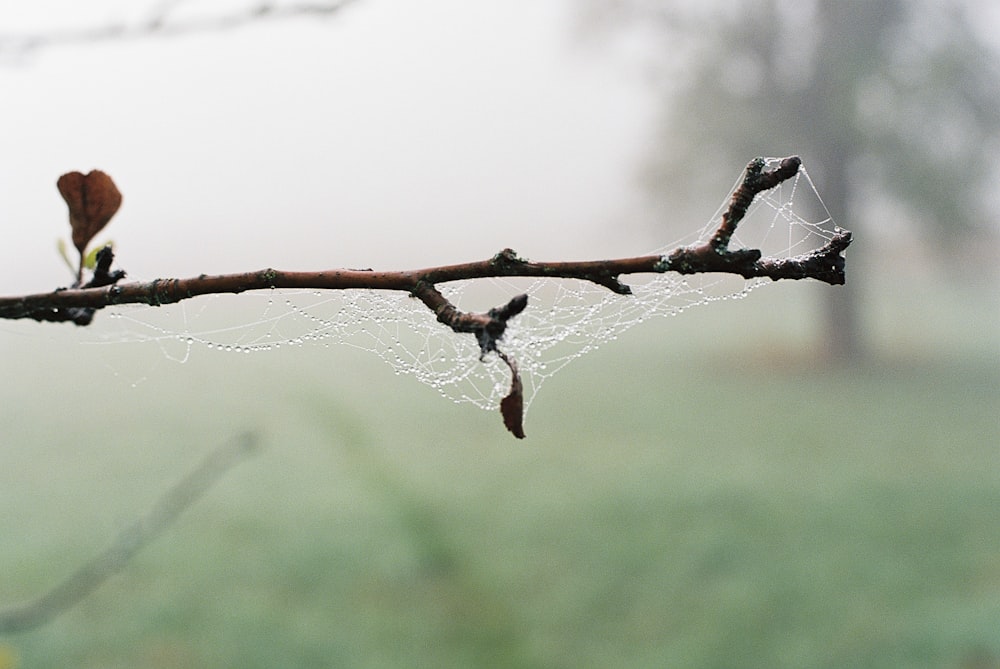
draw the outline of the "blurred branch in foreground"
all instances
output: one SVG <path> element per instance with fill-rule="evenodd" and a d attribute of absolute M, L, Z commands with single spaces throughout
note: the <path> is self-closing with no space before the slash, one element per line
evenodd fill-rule
<path fill-rule="evenodd" d="M 201 497 L 228 471 L 254 453 L 258 447 L 258 436 L 252 433 L 246 433 L 212 451 L 200 465 L 163 494 L 146 515 L 121 532 L 105 551 L 84 564 L 63 581 L 38 598 L 25 604 L 0 610 L 0 634 L 7 634 L 29 630 L 45 624 L 83 599 L 110 577 L 124 568 L 138 551 L 169 528 L 183 512 Z"/>
<path fill-rule="evenodd" d="M 194 17 L 182 19 L 173 17 L 178 2 L 162 2 L 144 17 L 132 22 L 115 22 L 72 30 L 18 34 L 0 34 L 0 56 L 24 56 L 48 47 L 137 39 L 151 37 L 172 37 L 190 34 L 233 30 L 259 21 L 306 17 L 324 17 L 334 15 L 357 0 L 334 0 L 284 4 L 269 2 L 261 2 L 239 11 L 229 13 Z"/>

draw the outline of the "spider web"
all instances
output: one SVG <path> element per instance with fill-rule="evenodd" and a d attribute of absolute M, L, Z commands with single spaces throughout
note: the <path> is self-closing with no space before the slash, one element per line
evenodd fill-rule
<path fill-rule="evenodd" d="M 197 348 L 231 355 L 309 345 L 345 345 L 373 353 L 391 366 L 397 375 L 413 377 L 453 401 L 493 410 L 510 390 L 510 371 L 493 352 L 481 361 L 478 345 L 471 334 L 456 334 L 443 324 L 419 301 L 400 291 L 354 290 L 280 290 L 196 299 L 198 306 L 178 305 L 180 316 L 171 309 L 130 306 L 116 308 L 110 315 L 119 326 L 106 342 L 157 343 L 167 358 L 185 363 Z M 500 347 L 517 362 L 522 375 L 525 411 L 546 380 L 576 359 L 596 349 L 646 320 L 680 314 L 693 306 L 746 297 L 750 291 L 773 282 L 769 279 L 717 274 L 680 275 L 669 273 L 621 276 L 634 294 L 621 296 L 591 282 L 569 279 L 496 278 L 449 282 L 436 286 L 460 310 L 483 312 L 521 293 L 529 294 L 528 309 L 510 321 Z M 803 166 L 795 177 L 757 196 L 730 242 L 730 248 L 759 248 L 766 256 L 787 257 L 804 254 L 825 244 L 837 229 Z M 211 307 L 220 299 L 242 300 L 261 295 L 266 303 L 256 319 L 235 324 L 218 323 Z M 729 202 L 728 195 L 712 218 L 696 233 L 644 254 L 666 254 L 680 246 L 703 242 L 713 235 Z M 779 159 L 767 159 L 767 168 L 773 168 Z M 742 174 L 734 183 L 733 190 L 742 182 Z"/>

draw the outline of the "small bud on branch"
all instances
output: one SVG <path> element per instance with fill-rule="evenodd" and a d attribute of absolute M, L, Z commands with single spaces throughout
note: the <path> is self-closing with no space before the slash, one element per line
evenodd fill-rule
<path fill-rule="evenodd" d="M 69 209 L 69 219 L 72 231 L 72 241 L 80 256 L 76 286 L 81 285 L 86 256 L 86 248 L 96 234 L 102 230 L 119 209 L 122 201 L 122 195 L 110 177 L 102 171 L 94 170 L 85 175 L 79 172 L 72 172 L 62 175 L 57 181 L 57 187 Z"/>
<path fill-rule="evenodd" d="M 853 240 L 850 232 L 838 229 L 822 248 L 792 258 L 767 258 L 757 249 L 729 249 L 729 241 L 757 195 L 797 175 L 801 162 L 796 155 L 783 159 L 775 169 L 765 170 L 765 160 L 757 157 L 747 166 L 742 183 L 733 194 L 716 232 L 703 244 L 680 248 L 668 254 L 579 262 L 530 262 L 508 248 L 484 261 L 405 271 L 381 271 L 342 269 L 314 272 L 291 272 L 272 269 L 225 275 L 205 275 L 184 279 L 160 279 L 143 283 L 121 283 L 125 271 L 111 270 L 114 254 L 109 246 L 99 252 L 92 280 L 82 285 L 82 263 L 77 287 L 40 294 L 0 298 L 0 318 L 89 324 L 97 310 L 113 305 L 136 303 L 160 306 L 203 295 L 278 288 L 347 290 L 364 289 L 406 291 L 422 301 L 435 315 L 437 320 L 459 333 L 472 333 L 476 337 L 482 359 L 493 351 L 512 369 L 512 391 L 500 406 L 506 426 L 517 436 L 524 437 L 519 417 L 524 411 L 517 365 L 499 347 L 509 320 L 528 308 L 528 296 L 519 295 L 485 313 L 462 313 L 436 289 L 437 284 L 460 280 L 494 277 L 533 277 L 575 279 L 595 283 L 624 296 L 632 292 L 619 278 L 627 274 L 677 272 L 683 274 L 722 272 L 740 275 L 745 278 L 766 277 L 774 280 L 812 278 L 833 285 L 845 283 L 844 252 Z M 59 189 L 69 205 L 74 244 L 82 254 L 93 236 L 112 218 L 122 198 L 108 175 L 94 170 L 87 175 L 72 172 L 59 179 Z"/>

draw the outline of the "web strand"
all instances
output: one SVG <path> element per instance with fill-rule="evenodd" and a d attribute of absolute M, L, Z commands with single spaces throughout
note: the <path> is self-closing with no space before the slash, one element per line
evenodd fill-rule
<path fill-rule="evenodd" d="M 336 290 L 277 289 L 239 295 L 241 302 L 252 296 L 265 303 L 254 320 L 228 324 L 215 307 L 222 296 L 201 297 L 194 302 L 168 307 L 118 307 L 113 309 L 114 333 L 100 341 L 108 343 L 156 343 L 166 358 L 183 364 L 199 349 L 224 354 L 242 354 L 309 345 L 344 345 L 376 354 L 400 376 L 411 376 L 454 402 L 495 410 L 510 387 L 509 368 L 492 353 L 481 359 L 474 337 L 458 334 L 439 323 L 425 305 L 403 292 L 364 289 Z M 476 311 L 524 292 L 529 298 L 529 308 L 511 320 L 502 340 L 503 351 L 517 362 L 523 379 L 525 411 L 546 381 L 575 360 L 600 347 L 647 320 L 681 314 L 692 307 L 742 297 L 772 281 L 713 273 L 686 275 L 667 273 L 628 276 L 631 295 L 618 294 L 592 282 L 574 279 L 520 278 L 491 278 L 441 283 L 439 289 L 458 309 Z M 731 239 L 732 248 L 756 248 L 773 257 L 788 258 L 810 252 L 832 239 L 835 231 L 830 215 L 803 167 L 795 177 L 757 196 Z M 703 243 L 712 236 L 729 204 L 728 196 L 711 220 L 694 235 L 652 251 L 664 255 L 681 245 Z"/>

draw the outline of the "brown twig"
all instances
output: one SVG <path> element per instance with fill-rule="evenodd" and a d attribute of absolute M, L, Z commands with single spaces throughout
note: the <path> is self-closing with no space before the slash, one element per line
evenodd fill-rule
<path fill-rule="evenodd" d="M 494 277 L 534 277 L 579 279 L 601 285 L 618 294 L 628 295 L 632 290 L 618 278 L 630 274 L 675 272 L 686 274 L 722 272 L 741 275 L 745 278 L 764 277 L 776 280 L 813 278 L 833 285 L 843 284 L 845 279 L 843 251 L 851 244 L 851 232 L 839 231 L 822 247 L 809 253 L 789 258 L 764 258 L 759 250 L 719 248 L 713 241 L 697 246 L 680 248 L 668 254 L 594 261 L 530 262 L 519 258 L 511 249 L 505 249 L 489 260 L 406 271 L 383 271 L 340 269 L 310 272 L 283 271 L 270 268 L 252 272 L 218 275 L 201 275 L 184 279 L 158 279 L 148 282 L 120 283 L 95 287 L 92 282 L 79 289 L 58 289 L 51 292 L 20 296 L 0 297 L 0 318 L 90 324 L 80 310 L 93 312 L 109 306 L 127 304 L 165 305 L 200 296 L 277 288 L 290 289 L 368 289 L 405 291 L 419 297 L 438 315 L 443 297 L 431 299 L 426 287 L 459 280 Z"/>
<path fill-rule="evenodd" d="M 120 283 L 94 287 L 93 281 L 78 289 L 58 289 L 52 292 L 0 298 L 0 318 L 90 324 L 94 311 L 110 306 L 126 304 L 168 305 L 199 296 L 278 288 L 289 289 L 369 289 L 405 291 L 423 299 L 426 287 L 459 280 L 494 277 L 534 277 L 579 279 L 601 285 L 618 294 L 628 295 L 632 290 L 618 278 L 626 274 L 675 272 L 686 274 L 721 272 L 741 275 L 745 278 L 766 277 L 776 280 L 813 278 L 833 285 L 842 284 L 845 280 L 843 252 L 851 242 L 851 232 L 839 231 L 821 248 L 804 255 L 787 258 L 766 258 L 754 249 L 720 250 L 708 242 L 700 246 L 680 248 L 669 254 L 594 261 L 547 262 L 510 261 L 515 253 L 507 248 L 489 260 L 407 271 L 380 271 L 341 269 L 310 272 L 283 271 L 269 268 L 252 272 L 218 275 L 203 275 L 182 279 L 158 279 L 148 282 Z M 423 300 L 437 315 L 439 302 Z"/>
<path fill-rule="evenodd" d="M 435 286 L 445 282 L 492 277 L 527 277 L 566 278 L 592 282 L 624 296 L 631 294 L 631 288 L 620 280 L 621 275 L 674 272 L 686 274 L 719 272 L 737 274 L 745 278 L 766 277 L 773 280 L 813 278 L 833 285 L 845 283 L 844 252 L 852 241 L 851 232 L 838 229 L 823 247 L 792 258 L 766 258 L 758 249 L 729 249 L 729 242 L 756 196 L 795 176 L 802 162 L 795 156 L 783 159 L 777 168 L 765 170 L 765 159 L 756 158 L 747 166 L 742 184 L 736 190 L 716 232 L 703 244 L 679 248 L 668 254 L 593 261 L 563 262 L 530 262 L 506 248 L 488 260 L 405 271 L 383 271 L 342 269 L 314 272 L 294 272 L 271 269 L 224 275 L 205 275 L 184 279 L 157 279 L 150 282 L 121 283 L 125 272 L 110 269 L 113 257 L 110 247 L 101 251 L 93 278 L 81 288 L 60 289 L 48 293 L 0 298 L 0 318 L 89 324 L 97 310 L 114 305 L 135 303 L 160 306 L 203 295 L 278 288 L 293 289 L 366 289 L 404 291 L 421 300 L 436 316 L 438 320 L 456 332 L 475 334 L 480 347 L 480 358 L 494 351 L 510 366 L 514 381 L 504 414 L 508 428 L 520 393 L 515 361 L 509 359 L 497 348 L 509 320 L 527 307 L 527 295 L 518 295 L 503 305 L 482 313 L 460 312 Z"/>
<path fill-rule="evenodd" d="M 757 157 L 749 163 L 745 171 L 743 182 L 732 195 L 728 209 L 723 215 L 720 225 L 708 241 L 698 245 L 680 248 L 665 257 L 660 271 L 675 271 L 682 274 L 721 272 L 739 274 L 745 278 L 766 277 L 773 280 L 813 278 L 833 285 L 843 285 L 846 279 L 843 253 L 852 241 L 852 233 L 838 228 L 824 246 L 809 253 L 789 258 L 762 257 L 761 251 L 756 249 L 729 249 L 729 242 L 754 199 L 759 193 L 769 190 L 796 175 L 802 163 L 797 155 L 780 160 L 778 167 L 764 171 L 765 160 Z"/>

